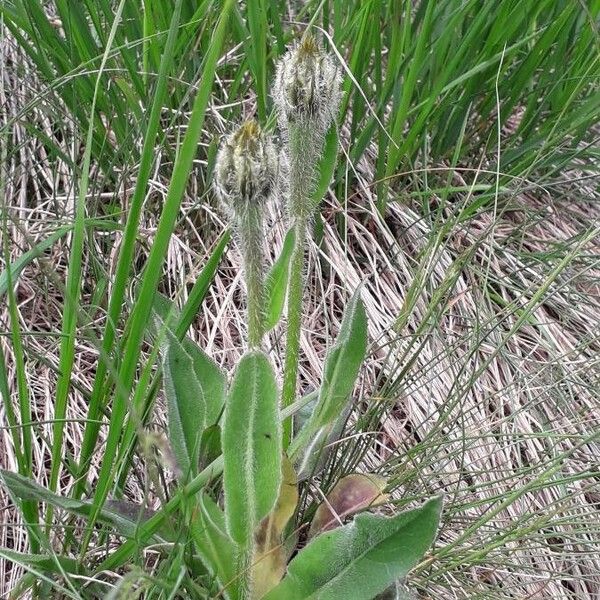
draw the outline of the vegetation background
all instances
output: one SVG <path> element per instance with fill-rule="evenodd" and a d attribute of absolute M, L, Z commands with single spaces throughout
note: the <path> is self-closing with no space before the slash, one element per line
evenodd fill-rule
<path fill-rule="evenodd" d="M 2 202 L 0 298 L 0 467 L 22 473 L 65 496 L 87 495 L 108 481 L 99 469 L 113 432 L 133 420 L 108 425 L 112 395 L 104 375 L 113 374 L 143 404 L 150 397 L 155 348 L 130 341 L 144 334 L 138 318 L 153 300 L 138 291 L 143 272 L 153 272 L 158 289 L 182 307 L 203 301 L 189 333 L 226 369 L 243 353 L 244 324 L 239 255 L 229 246 L 206 290 L 193 287 L 209 256 L 218 261 L 225 224 L 210 189 L 218 140 L 243 118 L 255 116 L 267 127 L 275 125 L 268 89 L 275 61 L 310 22 L 336 56 L 345 74 L 337 151 L 340 160 L 315 227 L 302 341 L 301 386 L 305 393 L 318 383 L 325 350 L 337 332 L 344 303 L 360 282 L 369 317 L 371 348 L 347 431 L 333 453 L 324 490 L 342 474 L 361 468 L 381 473 L 393 481 L 398 504 L 444 492 L 443 525 L 434 550 L 411 576 L 411 585 L 422 598 L 597 598 L 600 594 L 600 158 L 600 49 L 598 0 L 309 0 L 187 1 L 178 0 L 3 0 L 0 6 L 0 191 Z M 6 597 L 31 565 L 11 559 L 5 550 L 30 552 L 22 515 L 0 489 L 0 596 Z M 149 491 L 144 457 L 115 451 L 114 463 L 125 497 L 159 509 L 161 500 Z M 156 597 L 177 597 L 176 556 L 160 563 L 151 548 L 133 561 L 151 575 Z M 267 247 L 277 257 L 285 234 L 280 205 L 273 205 Z M 165 409 L 160 396 L 148 417 L 152 430 L 162 431 Z M 49 537 L 58 551 L 66 529 L 56 515 Z M 281 327 L 271 333 L 272 357 L 280 370 Z M 85 582 L 74 577 L 67 587 L 73 598 L 85 593 Z M 110 541 L 93 547 L 94 561 L 110 552 Z M 104 573 L 116 589 L 131 575 Z M 180 143 L 189 130 L 200 138 L 197 147 Z M 82 450 L 90 455 L 89 469 L 79 470 Z M 123 417 L 136 415 L 123 403 Z"/>

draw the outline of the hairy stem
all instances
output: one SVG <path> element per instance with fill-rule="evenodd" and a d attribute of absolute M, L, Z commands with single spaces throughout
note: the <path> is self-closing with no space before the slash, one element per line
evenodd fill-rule
<path fill-rule="evenodd" d="M 315 175 L 324 140 L 322 135 L 308 125 L 295 125 L 289 127 L 288 136 L 289 160 L 289 215 L 295 227 L 295 245 L 290 268 L 287 304 L 287 327 L 286 348 L 282 394 L 282 408 L 286 408 L 294 401 L 296 393 L 299 356 L 303 293 L 304 289 L 304 257 L 308 239 L 308 226 L 316 207 L 313 195 Z M 292 421 L 288 420 L 283 423 L 283 444 L 286 449 L 291 440 Z"/>
<path fill-rule="evenodd" d="M 252 589 L 253 587 L 252 574 L 253 544 L 248 548 L 240 549 L 237 558 L 237 571 L 239 578 L 239 584 L 240 600 L 252 600 L 253 596 Z"/>
<path fill-rule="evenodd" d="M 264 264 L 262 232 L 263 232 L 261 210 L 259 206 L 250 206 L 239 216 L 239 233 L 243 258 L 247 290 L 248 341 L 251 348 L 258 348 L 261 344 L 264 333 Z"/>
<path fill-rule="evenodd" d="M 282 394 L 282 409 L 294 403 L 296 393 L 298 366 L 299 362 L 302 304 L 304 289 L 304 257 L 307 238 L 307 220 L 298 220 L 295 224 L 295 245 L 290 267 L 287 307 L 287 327 L 286 348 Z M 288 446 L 291 440 L 291 431 L 292 427 L 291 418 L 283 422 L 283 439 L 284 449 Z"/>

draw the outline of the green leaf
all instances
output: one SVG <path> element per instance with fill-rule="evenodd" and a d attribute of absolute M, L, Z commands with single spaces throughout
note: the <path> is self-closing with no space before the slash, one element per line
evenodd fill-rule
<path fill-rule="evenodd" d="M 65 573 L 86 574 L 86 570 L 79 560 L 65 556 L 57 555 L 27 554 L 12 551 L 5 548 L 0 548 L 0 555 L 12 563 L 23 565 L 27 565 L 31 567 L 37 568 L 43 571 L 61 574 Z"/>
<path fill-rule="evenodd" d="M 326 136 L 322 155 L 318 165 L 319 176 L 317 180 L 313 196 L 313 201 L 316 207 L 321 202 L 331 182 L 337 162 L 337 158 L 339 138 L 337 128 L 335 124 L 329 131 Z"/>
<path fill-rule="evenodd" d="M 289 277 L 289 266 L 295 243 L 295 231 L 293 227 L 287 232 L 280 255 L 269 271 L 266 281 L 265 288 L 265 303 L 266 307 L 265 314 L 265 330 L 267 331 L 276 326 L 282 314 L 286 295 Z"/>
<path fill-rule="evenodd" d="M 57 495 L 28 478 L 16 473 L 0 469 L 0 475 L 4 484 L 11 494 L 20 499 L 46 503 L 54 507 L 85 518 L 89 517 L 92 513 L 92 503 L 65 497 Z M 134 537 L 138 526 L 138 515 L 127 516 L 116 511 L 112 511 L 105 507 L 100 511 L 99 520 L 110 525 L 121 534 L 127 537 Z M 155 537 L 156 542 L 162 538 Z"/>
<path fill-rule="evenodd" d="M 259 351 L 251 351 L 242 357 L 236 371 L 227 400 L 222 437 L 224 464 L 225 511 L 228 531 L 232 538 L 244 548 L 249 548 L 252 544 L 255 528 L 274 506 L 278 496 L 281 479 L 282 444 L 278 408 L 278 392 L 273 369 L 266 355 Z"/>
<path fill-rule="evenodd" d="M 159 333 L 163 323 L 167 328 L 172 329 L 173 322 L 179 318 L 179 312 L 174 302 L 161 293 L 156 291 L 152 306 L 152 310 L 155 318 L 149 321 L 149 327 L 151 330 L 152 335 L 156 337 Z"/>
<path fill-rule="evenodd" d="M 195 374 L 193 359 L 183 346 L 174 336 L 170 335 L 168 346 L 163 359 L 164 390 L 166 395 L 168 414 L 168 435 L 171 446 L 179 467 L 185 479 L 196 474 L 199 462 L 200 440 L 201 434 L 204 429 L 206 414 L 206 403 L 203 390 Z"/>
<path fill-rule="evenodd" d="M 330 349 L 326 357 L 322 382 L 317 403 L 313 413 L 298 437 L 293 440 L 290 453 L 296 459 L 300 450 L 310 443 L 309 449 L 304 455 L 299 470 L 299 475 L 304 474 L 311 455 L 319 454 L 334 424 L 345 411 L 348 398 L 353 390 L 358 373 L 366 352 L 367 338 L 367 321 L 365 309 L 360 296 L 360 287 L 348 303 L 335 345 Z"/>
<path fill-rule="evenodd" d="M 195 514 L 192 523 L 191 531 L 194 542 L 203 562 L 211 572 L 227 590 L 227 597 L 236 598 L 237 594 L 235 585 L 236 575 L 235 571 L 237 547 L 226 531 L 224 514 L 214 500 L 203 492 L 199 497 Z"/>
<path fill-rule="evenodd" d="M 304 440 L 309 440 L 306 446 L 303 450 L 301 456 L 297 461 L 298 477 L 301 482 L 309 478 L 318 475 L 325 466 L 333 447 L 342 435 L 350 412 L 351 407 L 348 403 L 337 418 L 331 423 L 319 428 L 313 433 L 312 427 L 309 422 L 300 433 L 296 442 L 300 445 L 304 444 Z"/>
<path fill-rule="evenodd" d="M 357 516 L 350 524 L 319 535 L 292 560 L 288 567 L 287 575 L 278 586 L 265 596 L 263 600 L 339 600 L 370 600 L 398 579 L 406 577 L 409 571 L 416 566 L 435 538 L 442 505 L 442 497 L 436 497 L 426 502 L 422 507 L 401 513 L 392 517 L 387 517 L 365 513 Z"/>
<path fill-rule="evenodd" d="M 222 413 L 225 401 L 226 389 L 226 375 L 220 368 L 213 359 L 208 356 L 198 345 L 188 338 L 184 338 L 182 342 L 183 347 L 192 359 L 193 371 L 200 386 L 205 404 L 205 426 L 209 427 L 217 423 Z"/>
<path fill-rule="evenodd" d="M 328 353 L 325 361 L 323 379 L 320 390 L 319 401 L 311 419 L 315 425 L 321 426 L 331 422 L 339 415 L 352 391 L 366 352 L 367 338 L 367 320 L 364 306 L 360 297 L 360 289 L 355 292 L 346 308 L 338 337 L 335 344 Z"/>

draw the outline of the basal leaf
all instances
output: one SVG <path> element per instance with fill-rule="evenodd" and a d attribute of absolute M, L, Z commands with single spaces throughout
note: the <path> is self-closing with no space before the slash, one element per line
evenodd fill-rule
<path fill-rule="evenodd" d="M 278 499 L 275 506 L 269 515 L 262 520 L 255 534 L 255 543 L 252 572 L 252 589 L 255 597 L 260 598 L 277 585 L 284 575 L 287 561 L 287 554 L 283 544 L 283 534 L 286 526 L 293 515 L 298 501 L 298 490 L 297 479 L 293 466 L 284 454 L 282 464 L 282 481 Z"/>
<path fill-rule="evenodd" d="M 298 459 L 300 450 L 308 446 L 308 451 L 304 453 L 299 470 L 299 475 L 303 475 L 307 469 L 306 465 L 319 455 L 334 425 L 347 408 L 347 401 L 354 387 L 366 351 L 367 339 L 367 321 L 365 309 L 360 296 L 360 289 L 358 289 L 347 305 L 336 342 L 327 354 L 324 367 L 323 378 L 319 393 L 319 398 L 311 417 L 299 436 L 293 440 L 290 453 L 294 459 Z"/>
<path fill-rule="evenodd" d="M 295 232 L 293 228 L 287 232 L 280 255 L 269 271 L 266 281 L 265 288 L 265 327 L 266 331 L 272 329 L 278 322 L 282 314 L 286 295 L 289 277 L 289 266 L 295 243 Z"/>
<path fill-rule="evenodd" d="M 203 492 L 199 497 L 196 510 L 191 529 L 194 542 L 205 565 L 225 589 L 225 597 L 234 600 L 238 598 L 238 594 L 235 571 L 237 550 L 236 545 L 226 532 L 224 514 L 214 500 Z"/>
<path fill-rule="evenodd" d="M 195 374 L 194 361 L 184 347 L 173 335 L 169 334 L 168 346 L 164 354 L 163 366 L 164 389 L 167 402 L 168 416 L 168 435 L 171 446 L 179 467 L 185 479 L 196 474 L 199 462 L 200 437 L 205 425 L 207 403 L 201 386 Z"/>
<path fill-rule="evenodd" d="M 418 563 L 435 538 L 442 504 L 441 497 L 436 497 L 425 503 L 422 507 L 401 513 L 392 517 L 387 517 L 365 513 L 357 516 L 350 524 L 321 534 L 300 551 L 288 566 L 287 574 L 280 584 L 265 596 L 263 600 L 370 600 L 399 578 L 404 578 Z"/>
<path fill-rule="evenodd" d="M 281 480 L 282 445 L 278 406 L 278 392 L 273 369 L 266 355 L 259 351 L 251 351 L 242 358 L 238 366 L 227 398 L 222 437 L 224 470 L 225 511 L 228 531 L 232 538 L 244 548 L 249 548 L 252 544 L 255 528 L 274 506 L 278 496 Z"/>
<path fill-rule="evenodd" d="M 343 520 L 359 511 L 386 501 L 388 496 L 382 492 L 386 486 L 386 480 L 380 476 L 364 474 L 351 474 L 340 479 L 326 497 L 326 501 L 319 505 L 313 518 L 309 532 L 310 539 L 320 533 L 337 527 Z"/>
<path fill-rule="evenodd" d="M 73 499 L 57 495 L 33 481 L 19 474 L 4 470 L 0 470 L 0 474 L 2 481 L 11 494 L 20 499 L 46 503 L 50 505 L 76 515 L 86 518 L 92 513 L 92 506 L 91 502 Z M 104 507 L 100 513 L 99 520 L 110 525 L 118 532 L 127 537 L 134 537 L 138 526 L 139 514 L 134 515 L 126 515 L 119 511 Z M 153 541 L 159 541 L 163 536 L 156 536 Z"/>
<path fill-rule="evenodd" d="M 202 395 L 205 403 L 205 426 L 209 427 L 217 423 L 222 413 L 225 401 L 226 389 L 226 378 L 225 374 L 216 363 L 213 359 L 208 356 L 199 346 L 190 339 L 186 337 L 182 342 L 185 351 L 191 356 L 192 360 L 194 373 L 202 391 Z"/>

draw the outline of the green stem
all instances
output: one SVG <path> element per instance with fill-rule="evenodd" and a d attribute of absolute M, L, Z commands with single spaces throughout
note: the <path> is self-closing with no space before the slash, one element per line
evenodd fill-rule
<path fill-rule="evenodd" d="M 248 340 L 250 348 L 260 348 L 264 334 L 264 270 L 262 212 L 260 206 L 249 206 L 239 217 L 240 224 L 239 231 L 246 280 L 247 294 Z"/>
<path fill-rule="evenodd" d="M 295 245 L 291 261 L 288 289 L 287 308 L 287 328 L 286 347 L 281 405 L 283 409 L 291 405 L 294 401 L 296 393 L 299 358 L 303 292 L 304 294 L 304 257 L 307 238 L 307 222 L 304 218 L 295 222 Z M 286 449 L 291 441 L 292 422 L 290 418 L 283 422 L 283 444 Z"/>
<path fill-rule="evenodd" d="M 295 245 L 290 268 L 287 302 L 287 333 L 281 408 L 285 409 L 294 401 L 296 393 L 299 356 L 303 293 L 304 289 L 304 257 L 307 244 L 309 222 L 317 206 L 314 199 L 314 184 L 318 162 L 323 145 L 324 137 L 310 126 L 297 124 L 289 126 L 288 137 L 289 161 L 289 193 L 288 208 L 295 230 Z M 283 422 L 283 447 L 287 448 L 291 440 L 292 421 L 288 420 Z"/>
<path fill-rule="evenodd" d="M 251 544 L 249 548 L 241 549 L 240 550 L 237 557 L 237 572 L 239 576 L 240 583 L 239 588 L 241 600 L 249 600 L 253 599 L 252 588 L 253 581 L 252 580 L 253 544 Z"/>

